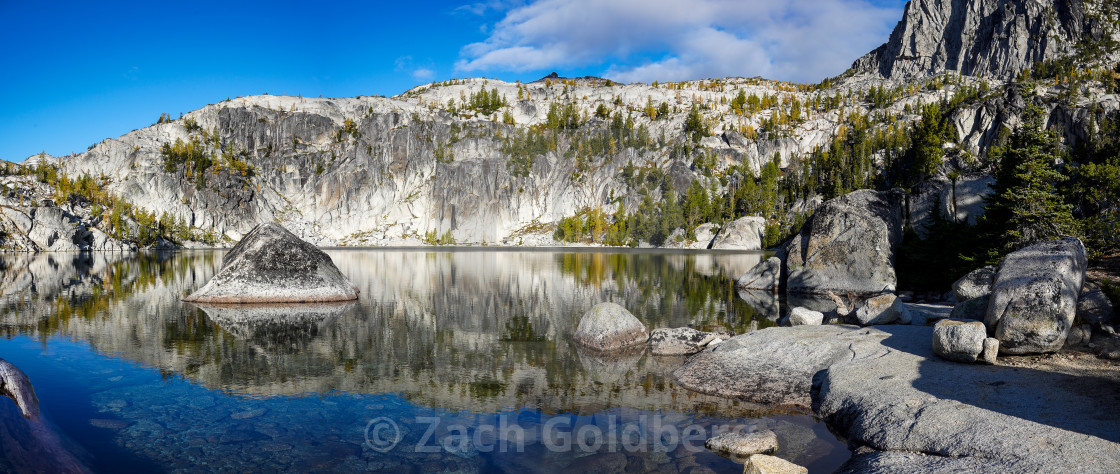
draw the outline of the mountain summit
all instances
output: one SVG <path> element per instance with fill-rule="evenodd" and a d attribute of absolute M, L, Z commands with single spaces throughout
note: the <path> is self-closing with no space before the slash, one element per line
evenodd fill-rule
<path fill-rule="evenodd" d="M 1096 59 L 1108 62 L 1109 58 L 1094 57 L 1102 45 L 1115 44 L 1120 38 L 1117 34 L 1117 21 L 1120 3 L 1114 0 L 912 0 L 906 5 L 903 19 L 899 22 L 886 43 L 853 63 L 854 71 L 877 73 L 885 78 L 900 79 L 940 74 L 944 71 L 954 71 L 971 76 L 1008 80 L 1037 63 L 1075 56 L 1082 60 Z"/>

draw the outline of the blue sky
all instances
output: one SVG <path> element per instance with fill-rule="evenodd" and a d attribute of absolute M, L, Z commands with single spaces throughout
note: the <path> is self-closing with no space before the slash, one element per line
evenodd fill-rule
<path fill-rule="evenodd" d="M 398 94 L 416 85 L 450 78 L 482 76 L 507 80 L 534 80 L 555 70 L 565 76 L 596 75 L 624 82 L 668 81 L 733 76 L 753 76 L 811 82 L 842 72 L 859 56 L 884 42 L 901 15 L 903 0 L 492 0 L 475 3 L 414 0 L 409 2 L 276 2 L 258 5 L 235 2 L 57 2 L 0 0 L 0 159 L 19 161 L 42 150 L 57 156 L 82 151 L 93 143 L 153 124 L 162 112 L 178 115 L 230 97 L 263 93 L 331 97 Z"/>

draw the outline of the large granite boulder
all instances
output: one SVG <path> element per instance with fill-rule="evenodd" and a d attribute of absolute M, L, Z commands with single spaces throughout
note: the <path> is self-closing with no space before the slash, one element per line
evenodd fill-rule
<path fill-rule="evenodd" d="M 649 333 L 645 325 L 632 314 L 620 305 L 613 303 L 600 303 L 591 308 L 581 317 L 574 335 L 575 341 L 582 346 L 598 351 L 613 351 L 644 343 L 649 339 Z"/>
<path fill-rule="evenodd" d="M 735 220 L 728 223 L 721 229 L 712 242 L 711 249 L 739 250 L 760 250 L 762 246 L 762 241 L 765 230 L 766 221 L 763 217 L 747 216 Z"/>
<path fill-rule="evenodd" d="M 747 290 L 758 290 L 772 292 L 776 293 L 780 291 L 781 261 L 778 257 L 771 257 L 760 262 L 741 276 L 736 283 L 736 288 Z"/>
<path fill-rule="evenodd" d="M 986 266 L 981 268 L 974 270 L 952 284 L 953 295 L 958 302 L 963 302 L 971 299 L 989 295 L 996 272 L 996 268 L 992 266 Z"/>
<path fill-rule="evenodd" d="M 828 201 L 821 205 L 799 233 L 785 246 L 787 285 L 788 292 L 823 294 L 829 291 L 867 295 L 894 291 L 896 287 L 895 260 L 901 241 L 903 228 L 902 205 L 903 195 L 902 191 L 879 192 L 868 190 L 860 190 Z"/>
<path fill-rule="evenodd" d="M 693 234 L 696 236 L 696 248 L 701 249 L 706 249 L 710 247 L 718 231 L 718 228 L 715 224 L 709 223 L 698 225 Z"/>
<path fill-rule="evenodd" d="M 1000 353 L 1017 354 L 1055 352 L 1064 345 L 1076 314 L 1078 297 L 1084 281 L 1087 262 L 1085 247 L 1079 239 L 1068 238 L 1033 245 L 1009 254 L 1002 262 L 995 279 L 985 318 L 988 329 L 1000 343 Z"/>
<path fill-rule="evenodd" d="M 985 326 L 980 321 L 966 321 L 945 319 L 937 322 L 934 326 L 932 345 L 934 353 L 947 360 L 962 362 L 976 362 L 983 351 L 985 339 L 987 335 Z"/>
<path fill-rule="evenodd" d="M 358 290 L 338 269 L 328 255 L 314 246 L 300 239 L 279 224 L 269 223 L 257 226 L 226 254 L 220 271 L 201 288 L 183 300 L 194 303 L 222 304 L 231 303 L 315 303 L 349 301 L 358 299 Z"/>

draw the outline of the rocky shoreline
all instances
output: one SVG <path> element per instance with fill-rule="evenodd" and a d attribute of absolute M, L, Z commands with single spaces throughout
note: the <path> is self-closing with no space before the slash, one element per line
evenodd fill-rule
<path fill-rule="evenodd" d="M 1088 369 L 1074 367 L 1066 373 L 1002 362 L 997 366 L 955 363 L 938 358 L 931 349 L 932 328 L 894 325 L 868 328 L 846 325 L 769 328 L 739 336 L 690 358 L 674 375 L 681 385 L 699 392 L 769 404 L 811 409 L 849 442 L 854 456 L 839 472 L 900 472 L 982 471 L 1001 472 L 1113 472 L 1120 463 L 1120 425 L 1115 414 L 1120 404 L 1115 398 L 1096 395 L 1120 390 L 1120 367 L 1106 366 L 1087 377 Z"/>

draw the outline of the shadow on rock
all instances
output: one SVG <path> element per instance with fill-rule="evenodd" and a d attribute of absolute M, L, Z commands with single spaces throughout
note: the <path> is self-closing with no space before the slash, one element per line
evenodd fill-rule
<path fill-rule="evenodd" d="M 980 458 L 985 470 L 1006 470 L 1048 472 L 1108 472 L 1120 464 L 1120 453 L 1115 444 L 1120 438 L 1120 404 L 1114 395 L 1120 390 L 1118 379 L 1015 367 L 956 363 L 939 359 L 931 349 L 931 328 L 904 326 L 883 326 L 866 330 L 869 341 L 853 349 L 850 361 L 835 364 L 815 375 L 812 391 L 813 408 L 854 445 L 870 447 L 881 452 L 906 451 L 953 458 L 951 469 L 971 469 Z M 929 456 L 888 456 L 881 453 L 858 452 L 846 469 L 858 471 L 881 458 L 900 463 L 891 469 L 929 469 Z"/>

